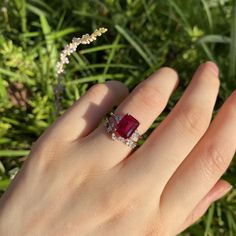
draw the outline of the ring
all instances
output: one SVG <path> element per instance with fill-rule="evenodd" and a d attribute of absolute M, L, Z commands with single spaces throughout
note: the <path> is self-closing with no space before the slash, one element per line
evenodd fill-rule
<path fill-rule="evenodd" d="M 107 133 L 111 134 L 112 140 L 117 140 L 122 142 L 133 149 L 137 146 L 137 143 L 141 136 L 138 132 L 137 129 L 140 124 L 134 117 L 129 114 L 123 115 L 125 116 L 115 114 L 110 112 L 110 116 L 106 118 L 104 125 Z"/>

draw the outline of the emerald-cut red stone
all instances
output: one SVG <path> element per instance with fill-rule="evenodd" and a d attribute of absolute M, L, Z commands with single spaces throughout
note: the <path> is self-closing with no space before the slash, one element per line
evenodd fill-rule
<path fill-rule="evenodd" d="M 127 115 L 124 116 L 117 125 L 116 130 L 116 132 L 117 134 L 125 139 L 130 138 L 135 131 L 138 127 L 140 123 L 133 117 L 132 116 L 127 114 Z"/>

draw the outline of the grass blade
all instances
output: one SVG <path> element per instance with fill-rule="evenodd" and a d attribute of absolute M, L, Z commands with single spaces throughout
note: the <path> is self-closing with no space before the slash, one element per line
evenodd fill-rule
<path fill-rule="evenodd" d="M 80 70 L 89 69 L 100 68 L 104 68 L 108 65 L 107 64 L 103 63 L 98 63 L 100 64 L 83 65 L 78 66 L 78 70 L 77 68 L 78 72 Z M 133 69 L 137 70 L 140 68 L 134 65 L 124 64 L 112 64 L 114 63 L 110 64 L 109 63 L 109 67 L 112 68 L 118 68 L 129 69 Z"/>
<path fill-rule="evenodd" d="M 209 209 L 207 216 L 206 222 L 206 226 L 204 234 L 204 236 L 208 236 L 212 235 L 211 230 L 211 226 L 213 219 L 215 207 L 215 203 L 214 205 L 213 203 Z"/>
<path fill-rule="evenodd" d="M 216 62 L 216 61 L 208 46 L 205 42 L 201 42 L 200 44 L 202 48 L 206 54 L 208 58 L 209 59 Z"/>
<path fill-rule="evenodd" d="M 27 25 L 26 10 L 26 4 L 25 0 L 15 0 L 16 5 L 18 9 L 21 20 L 21 29 L 23 33 L 27 33 Z M 22 38 L 22 42 L 24 47 L 26 47 L 26 38 Z"/>
<path fill-rule="evenodd" d="M 4 80 L 0 77 L 0 100 L 3 101 L 7 101 L 8 99 L 7 90 L 5 86 Z"/>
<path fill-rule="evenodd" d="M 184 13 L 181 9 L 175 2 L 174 0 L 168 0 L 168 1 L 171 6 L 179 16 L 182 22 L 185 29 L 188 33 L 191 32 L 191 28 L 190 24 L 189 24 L 187 19 Z"/>
<path fill-rule="evenodd" d="M 22 156 L 26 156 L 28 155 L 30 151 L 28 150 L 0 150 L 0 157 L 15 157 Z"/>
<path fill-rule="evenodd" d="M 127 40 L 140 55 L 148 65 L 152 68 L 154 68 L 154 65 L 147 54 L 139 44 L 135 41 L 131 34 L 131 32 L 127 31 L 129 30 L 123 28 L 119 25 L 115 25 L 115 27 L 120 34 Z"/>
<path fill-rule="evenodd" d="M 196 42 L 201 43 L 226 43 L 226 44 L 231 42 L 231 39 L 229 37 L 220 35 L 207 35 L 202 37 Z"/>
<path fill-rule="evenodd" d="M 6 75 L 7 76 L 15 78 L 19 78 L 20 76 L 20 75 L 13 72 L 9 70 L 2 68 L 0 68 L 0 74 Z"/>
<path fill-rule="evenodd" d="M 45 15 L 40 15 L 40 21 L 42 30 L 46 40 L 47 49 L 50 55 L 50 62 L 52 66 L 53 69 L 55 64 L 56 64 L 57 56 L 57 52 L 55 46 L 55 44 L 52 36 L 50 39 L 51 28 L 48 23 L 47 19 Z"/>
<path fill-rule="evenodd" d="M 206 11 L 207 19 L 208 17 L 209 27 L 212 32 L 213 28 L 213 22 L 211 12 L 208 4 L 206 0 L 201 0 L 202 3 L 205 11 Z"/>
<path fill-rule="evenodd" d="M 233 12 L 233 17 L 231 29 L 231 38 L 230 55 L 230 62 L 229 75 L 230 79 L 235 80 L 236 78 L 236 1 L 234 1 Z"/>
<path fill-rule="evenodd" d="M 33 0 L 32 2 L 36 3 L 44 8 L 48 11 L 52 13 L 54 13 L 54 9 L 52 8 L 47 4 L 43 1 L 39 0 Z"/>
<path fill-rule="evenodd" d="M 68 28 L 61 30 L 55 31 L 57 32 L 50 32 L 52 33 L 48 34 L 47 39 L 49 40 L 53 40 L 64 37 L 65 36 L 69 34 L 77 32 L 79 29 L 80 28 L 69 27 Z"/>
<path fill-rule="evenodd" d="M 97 75 L 85 77 L 75 80 L 66 82 L 66 84 L 79 84 L 87 82 L 97 82 L 102 80 L 111 79 L 120 79 L 125 77 L 125 75 L 123 74 L 105 74 L 107 75 L 101 74 L 99 74 Z"/>
<path fill-rule="evenodd" d="M 92 18 L 93 19 L 97 19 L 95 20 L 99 21 L 109 24 L 113 25 L 114 22 L 111 20 L 105 17 L 103 17 L 93 14 L 86 12 L 77 11 L 73 11 L 74 14 L 84 17 Z"/>
<path fill-rule="evenodd" d="M 40 9 L 28 3 L 26 5 L 27 10 L 28 10 L 33 13 L 39 16 L 42 15 L 48 16 L 46 15 L 48 15 L 47 12 Z"/>
<path fill-rule="evenodd" d="M 117 36 L 114 41 L 112 45 L 113 45 L 113 46 L 109 54 L 106 65 L 104 69 L 103 74 L 107 74 L 108 71 L 112 60 L 115 55 L 117 49 L 116 45 L 117 46 L 119 42 L 121 37 L 119 36 L 121 35 L 117 35 Z"/>
<path fill-rule="evenodd" d="M 88 48 L 80 50 L 79 51 L 80 54 L 85 54 L 93 52 L 101 51 L 114 48 L 114 46 L 116 50 L 117 49 L 124 48 L 126 46 L 123 44 L 116 44 L 118 45 L 108 44 L 110 45 L 95 46 L 97 47 Z"/>

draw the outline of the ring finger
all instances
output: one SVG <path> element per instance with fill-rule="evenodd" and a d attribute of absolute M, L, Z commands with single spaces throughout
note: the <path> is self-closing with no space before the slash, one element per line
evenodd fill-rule
<path fill-rule="evenodd" d="M 137 86 L 132 92 L 118 107 L 115 112 L 117 114 L 124 115 L 128 113 L 137 119 L 140 123 L 138 130 L 141 135 L 146 131 L 157 117 L 164 109 L 166 105 L 171 94 L 176 87 L 178 82 L 178 76 L 176 72 L 172 69 L 166 67 L 159 70 Z M 103 125 L 101 125 L 93 132 L 86 138 L 86 145 L 97 148 L 90 151 L 94 152 L 92 156 L 96 158 L 97 157 L 99 161 L 93 161 L 96 163 L 96 167 L 104 169 L 110 168 L 118 163 L 126 157 L 130 152 L 131 148 L 118 141 L 115 142 L 105 133 Z"/>

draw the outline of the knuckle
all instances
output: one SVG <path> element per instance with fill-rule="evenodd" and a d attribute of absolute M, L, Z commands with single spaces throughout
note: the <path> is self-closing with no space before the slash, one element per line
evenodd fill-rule
<path fill-rule="evenodd" d="M 131 212 L 136 209 L 137 205 L 140 204 L 140 196 L 137 192 L 137 188 L 133 186 L 131 187 L 127 184 L 121 183 L 118 179 L 117 181 L 113 181 L 113 183 L 112 187 L 108 184 L 102 191 L 99 198 L 99 204 L 101 208 L 101 212 L 102 212 L 106 215 L 112 216 L 117 215 L 122 215 L 129 214 L 129 212 Z"/>
<path fill-rule="evenodd" d="M 227 162 L 225 157 L 225 153 L 224 149 L 220 148 L 216 145 L 212 144 L 205 146 L 205 153 L 202 157 L 202 163 L 204 174 L 206 177 L 210 177 L 216 174 L 220 174 L 226 167 L 227 166 Z"/>
<path fill-rule="evenodd" d="M 154 210 L 150 212 L 149 216 L 150 218 L 149 223 L 146 225 L 148 226 L 147 229 L 149 229 L 145 235 L 146 236 L 153 235 L 157 236 L 164 235 L 174 235 L 173 232 L 169 232 L 174 229 L 169 228 L 171 227 L 166 227 L 172 222 L 170 222 L 162 215 L 160 210 L 160 206 L 157 206 L 155 201 L 155 203 Z"/>
<path fill-rule="evenodd" d="M 153 109 L 153 108 L 158 106 L 159 108 L 160 106 L 162 107 L 166 105 L 167 101 L 167 96 L 157 88 L 156 87 L 152 87 L 148 85 L 141 85 L 136 88 L 136 95 L 139 101 L 140 103 L 141 101 L 142 107 L 143 107 L 147 109 Z"/>
<path fill-rule="evenodd" d="M 54 137 L 53 141 L 48 140 L 46 141 L 42 140 L 38 140 L 34 145 L 32 149 L 30 154 L 32 158 L 31 157 L 31 161 L 35 168 L 40 172 L 45 173 L 43 172 L 48 172 L 49 169 L 54 168 L 57 162 L 62 156 L 63 155 L 59 154 L 64 152 L 62 151 L 64 147 L 63 142 L 60 138 L 56 139 Z"/>
<path fill-rule="evenodd" d="M 198 136 L 205 132 L 206 129 L 209 124 L 209 122 L 205 115 L 204 116 L 205 112 L 202 109 L 196 106 L 192 105 L 187 105 L 181 108 L 181 112 L 179 116 L 177 116 L 177 123 L 179 124 L 181 133 L 194 135 L 198 135 Z"/>
<path fill-rule="evenodd" d="M 127 206 L 129 201 L 126 195 L 122 196 L 119 190 L 111 189 L 109 189 L 108 192 L 103 192 L 102 196 L 100 198 L 99 204 L 101 208 L 101 212 L 104 212 L 104 214 L 109 215 L 121 214 L 121 213 L 125 211 L 126 207 L 124 206 Z"/>
<path fill-rule="evenodd" d="M 167 233 L 167 227 L 164 227 L 164 224 L 161 222 L 163 221 L 158 215 L 154 215 L 154 216 L 155 217 L 151 218 L 155 220 L 150 220 L 150 223 L 145 225 L 147 226 L 146 227 L 144 235 L 147 236 L 156 236 L 167 235 L 171 235 Z"/>

